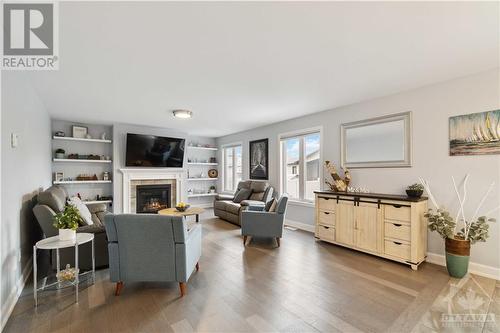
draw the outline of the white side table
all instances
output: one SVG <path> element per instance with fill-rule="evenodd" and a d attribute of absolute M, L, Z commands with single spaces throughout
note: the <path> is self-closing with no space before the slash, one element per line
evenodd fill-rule
<path fill-rule="evenodd" d="M 95 283 L 95 261 L 94 238 L 94 234 L 88 233 L 76 233 L 76 240 L 70 241 L 60 241 L 58 235 L 41 240 L 34 245 L 33 250 L 33 286 L 35 306 L 38 306 L 38 291 L 44 290 L 46 288 L 56 285 L 60 286 L 60 282 L 57 281 L 49 285 L 44 285 L 40 288 L 37 287 L 37 249 L 44 250 L 56 250 L 57 264 L 57 274 L 60 270 L 59 250 L 63 248 L 74 247 L 75 249 L 75 269 L 79 271 L 78 254 L 79 245 L 92 241 L 92 283 Z M 80 277 L 82 274 L 78 273 L 73 284 L 75 287 L 75 302 L 78 303 L 78 290 Z"/>

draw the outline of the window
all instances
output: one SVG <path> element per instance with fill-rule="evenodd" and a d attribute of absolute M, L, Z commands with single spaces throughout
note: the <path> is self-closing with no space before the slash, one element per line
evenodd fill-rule
<path fill-rule="evenodd" d="M 231 145 L 223 148 L 223 190 L 226 192 L 235 192 L 238 182 L 242 180 L 242 145 Z"/>
<path fill-rule="evenodd" d="M 321 159 L 320 152 L 320 131 L 309 131 L 302 134 L 295 134 L 292 136 L 283 136 L 280 138 L 281 144 L 281 177 L 282 191 L 288 194 L 291 200 L 310 202 L 314 201 L 314 191 L 320 190 L 320 163 Z"/>

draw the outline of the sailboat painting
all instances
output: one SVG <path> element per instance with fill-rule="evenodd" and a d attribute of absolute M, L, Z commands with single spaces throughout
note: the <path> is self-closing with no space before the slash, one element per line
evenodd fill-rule
<path fill-rule="evenodd" d="M 500 110 L 499 110 L 449 117 L 450 156 L 460 155 L 473 155 L 496 154 L 500 154 Z"/>

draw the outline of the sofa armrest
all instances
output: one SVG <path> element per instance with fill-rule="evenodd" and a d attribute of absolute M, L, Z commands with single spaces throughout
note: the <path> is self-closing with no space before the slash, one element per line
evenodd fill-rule
<path fill-rule="evenodd" d="M 90 204 L 86 204 L 86 205 L 91 213 L 105 212 L 107 209 L 107 207 L 105 203 L 94 203 Z"/>
<path fill-rule="evenodd" d="M 265 207 L 265 203 L 261 201 L 253 200 L 243 200 L 240 204 L 242 208 L 242 209 L 246 210 L 255 211 L 264 211 Z"/>
<path fill-rule="evenodd" d="M 234 195 L 227 195 L 219 194 L 215 196 L 215 200 L 218 201 L 232 201 L 234 199 Z"/>

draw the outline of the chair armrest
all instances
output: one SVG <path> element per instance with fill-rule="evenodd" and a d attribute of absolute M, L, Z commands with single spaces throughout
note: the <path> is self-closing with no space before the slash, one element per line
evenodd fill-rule
<path fill-rule="evenodd" d="M 105 212 L 107 209 L 107 207 L 105 203 L 91 203 L 93 204 L 88 204 L 86 205 L 91 213 Z"/>
<path fill-rule="evenodd" d="M 219 194 L 215 196 L 215 200 L 218 201 L 231 201 L 235 198 L 234 197 L 233 195 L 227 195 Z"/>

